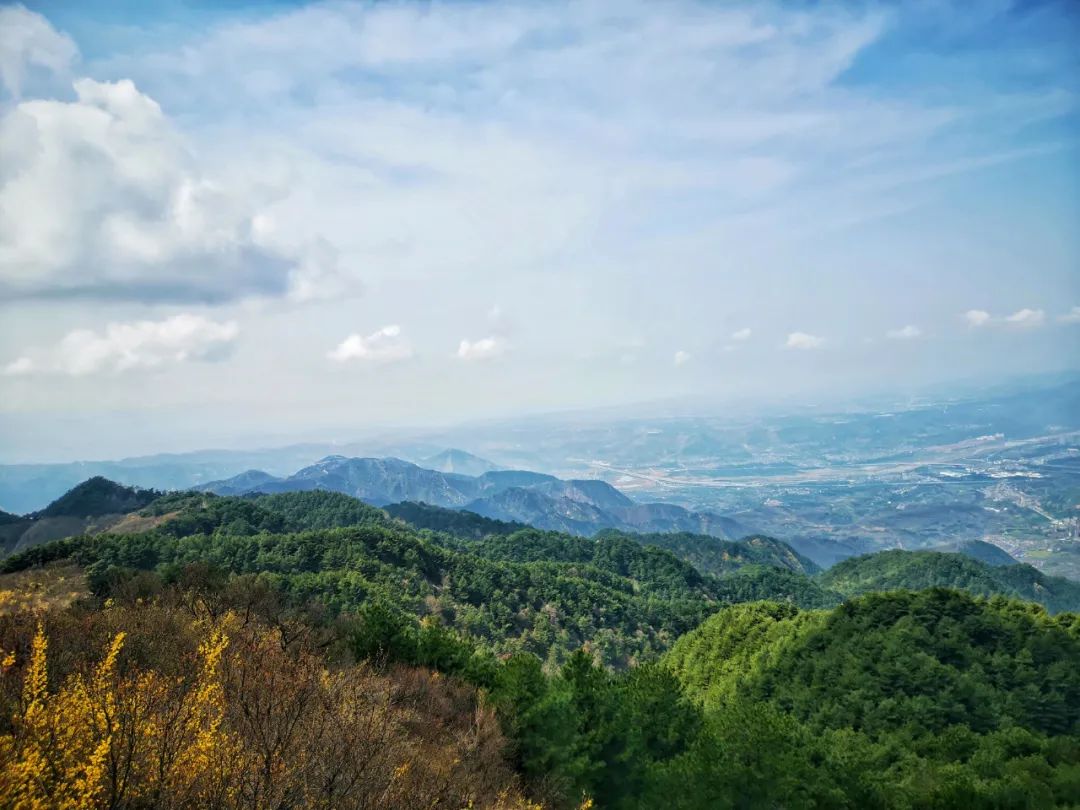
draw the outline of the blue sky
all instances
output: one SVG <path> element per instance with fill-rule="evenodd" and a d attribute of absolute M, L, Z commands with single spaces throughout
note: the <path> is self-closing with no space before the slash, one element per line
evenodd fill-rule
<path fill-rule="evenodd" d="M 41 3 L 0 7 L 0 219 L 0 440 L 9 458 L 111 455 L 297 434 L 345 438 L 350 430 L 683 397 L 705 400 L 836 397 L 957 380 L 1080 367 L 1080 55 L 1080 12 L 1064 3 L 928 2 L 900 4 L 706 3 Z"/>

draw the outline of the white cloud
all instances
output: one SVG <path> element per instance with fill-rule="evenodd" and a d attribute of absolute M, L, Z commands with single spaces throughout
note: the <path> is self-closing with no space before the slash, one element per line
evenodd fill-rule
<path fill-rule="evenodd" d="M 79 53 L 71 38 L 54 30 L 45 18 L 18 5 L 0 7 L 0 81 L 11 96 L 19 97 L 28 68 L 41 68 L 54 73 L 64 73 Z"/>
<path fill-rule="evenodd" d="M 36 369 L 34 362 L 28 356 L 22 356 L 6 364 L 3 369 L 3 374 L 9 376 L 19 376 L 33 373 Z"/>
<path fill-rule="evenodd" d="M 156 368 L 191 361 L 210 361 L 222 359 L 231 351 L 239 334 L 239 326 L 233 321 L 217 322 L 196 314 L 181 314 L 158 321 L 145 320 L 126 323 L 109 323 L 102 334 L 87 329 L 69 332 L 53 349 L 39 353 L 39 357 L 23 356 L 8 364 L 4 373 L 11 375 L 46 373 L 80 376 L 103 372 L 123 372 L 132 370 Z"/>
<path fill-rule="evenodd" d="M 887 338 L 900 340 L 908 340 L 917 338 L 922 335 L 922 331 L 918 326 L 908 324 L 899 329 L 889 330 L 886 334 Z"/>
<path fill-rule="evenodd" d="M 1021 327 L 1035 327 L 1041 325 L 1045 319 L 1045 312 L 1040 309 L 1023 308 L 1005 318 L 1005 321 L 1009 324 Z"/>
<path fill-rule="evenodd" d="M 231 120 L 250 112 L 266 128 L 265 147 L 286 153 L 299 179 L 277 205 L 286 227 L 317 226 L 372 273 L 482 274 L 495 254 L 504 267 L 557 267 L 569 275 L 593 253 L 608 255 L 604 239 L 626 248 L 647 230 L 625 220 L 667 210 L 671 199 L 687 193 L 713 211 L 743 212 L 748 205 L 789 204 L 793 182 L 816 195 L 823 167 L 837 157 L 847 177 L 881 170 L 881 156 L 943 126 L 955 112 L 918 109 L 905 99 L 869 102 L 834 82 L 883 33 L 891 15 L 862 6 L 811 13 L 756 4 L 702 7 L 680 2 L 665 10 L 642 3 L 601 2 L 582 4 L 418 4 L 321 3 L 247 22 L 232 22 L 150 60 L 156 91 L 176 109 L 188 105 L 198 115 Z M 238 162 L 265 163 L 264 149 L 253 149 L 249 132 L 236 132 Z M 114 61 L 114 70 L 148 67 L 142 56 Z M 639 77 L 628 94 L 626 77 Z"/>
<path fill-rule="evenodd" d="M 507 348 L 505 340 L 497 336 L 490 336 L 473 341 L 462 339 L 457 350 L 456 357 L 465 360 L 482 360 L 497 357 L 503 354 Z"/>
<path fill-rule="evenodd" d="M 401 328 L 397 325 L 388 325 L 365 337 L 355 333 L 348 336 L 334 349 L 327 354 L 330 359 L 340 362 L 359 360 L 381 363 L 389 363 L 408 359 L 413 356 L 412 346 L 401 335 Z"/>
<path fill-rule="evenodd" d="M 1073 306 L 1069 312 L 1058 317 L 1058 320 L 1063 323 L 1080 323 L 1080 306 Z"/>
<path fill-rule="evenodd" d="M 731 334 L 731 339 L 735 341 L 747 341 L 751 336 L 752 332 L 750 328 L 742 328 Z"/>
<path fill-rule="evenodd" d="M 674 365 L 677 367 L 682 366 L 689 362 L 692 356 L 688 352 L 681 350 L 675 352 L 673 359 Z"/>
<path fill-rule="evenodd" d="M 789 349 L 809 350 L 818 348 L 823 345 L 824 339 L 814 335 L 802 332 L 794 332 L 789 334 L 785 343 L 785 347 Z"/>
<path fill-rule="evenodd" d="M 971 327 L 979 327 L 987 324 L 991 319 L 990 314 L 984 310 L 970 309 L 963 316 L 967 324 Z"/>
<path fill-rule="evenodd" d="M 203 169 L 198 158 L 156 102 L 127 79 L 106 83 L 83 77 L 74 82 L 75 101 L 25 100 L 5 110 L 0 122 L 0 148 L 5 165 L 0 171 L 0 294 L 8 297 L 61 296 L 160 301 L 221 301 L 257 295 L 309 298 L 341 292 L 336 250 L 315 238 L 289 244 L 282 241 L 260 207 L 270 201 L 270 191 L 257 181 L 228 184 Z"/>

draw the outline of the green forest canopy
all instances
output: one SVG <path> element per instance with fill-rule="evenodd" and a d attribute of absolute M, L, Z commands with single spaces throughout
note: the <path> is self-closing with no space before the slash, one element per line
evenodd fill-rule
<path fill-rule="evenodd" d="M 743 549 L 700 536 L 682 535 L 670 544 L 689 556 L 716 542 L 723 576 L 704 573 L 671 551 L 616 531 L 588 539 L 528 529 L 482 532 L 479 522 L 411 507 L 393 518 L 348 496 L 318 491 L 237 498 L 182 492 L 155 499 L 142 513 L 165 520 L 149 531 L 70 538 L 30 549 L 2 562 L 6 572 L 64 559 L 84 565 L 97 598 L 134 605 L 157 601 L 172 590 L 199 595 L 189 604 L 261 605 L 268 617 L 297 616 L 339 639 L 357 658 L 425 665 L 484 688 L 514 746 L 514 762 L 532 790 L 554 807 L 575 807 L 584 795 L 609 808 L 820 807 L 1062 807 L 1080 793 L 1080 618 L 997 596 L 988 600 L 945 588 L 845 596 L 875 586 L 889 590 L 942 582 L 975 591 L 1014 595 L 1032 578 L 1025 565 L 994 568 L 957 555 L 889 552 L 854 560 L 812 577 L 792 567 L 783 544 L 763 539 Z M 1047 578 L 1036 581 L 1058 608 L 1070 596 Z M 428 526 L 421 530 L 402 521 L 409 513 Z"/>

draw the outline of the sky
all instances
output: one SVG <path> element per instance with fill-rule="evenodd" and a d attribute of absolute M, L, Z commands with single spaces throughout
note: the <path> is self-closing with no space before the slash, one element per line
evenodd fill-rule
<path fill-rule="evenodd" d="M 691 397 L 701 401 L 838 396 L 1080 367 L 1080 9 L 1067 2 L 608 2 L 154 3 L 81 1 L 0 6 L 0 462 L 105 457 L 289 438 L 348 438 L 352 432 Z"/>

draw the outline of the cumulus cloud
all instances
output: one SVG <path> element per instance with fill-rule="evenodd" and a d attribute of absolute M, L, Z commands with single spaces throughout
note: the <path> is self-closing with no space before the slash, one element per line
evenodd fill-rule
<path fill-rule="evenodd" d="M 479 360 L 490 359 L 502 355 L 506 349 L 506 341 L 502 338 L 493 335 L 473 341 L 462 339 L 459 345 L 456 355 L 460 360 Z"/>
<path fill-rule="evenodd" d="M 77 56 L 77 48 L 70 38 L 58 32 L 40 15 L 29 11 L 21 5 L 0 6 L 0 81 L 10 95 L 20 97 L 27 71 L 37 68 L 54 73 L 64 73 Z"/>
<path fill-rule="evenodd" d="M 1040 309 L 1023 308 L 1005 318 L 1005 322 L 1014 326 L 1023 327 L 1034 327 L 1039 326 L 1045 321 L 1045 312 Z"/>
<path fill-rule="evenodd" d="M 920 328 L 914 325 L 909 324 L 897 329 L 889 330 L 886 334 L 887 338 L 899 340 L 908 340 L 917 338 L 921 336 L 922 332 Z"/>
<path fill-rule="evenodd" d="M 966 323 L 972 327 L 978 327 L 986 325 L 991 319 L 990 314 L 984 310 L 972 309 L 964 313 L 963 317 Z"/>
<path fill-rule="evenodd" d="M 789 349 L 807 350 L 819 348 L 824 342 L 823 338 L 802 332 L 794 332 L 789 334 L 784 345 Z"/>
<path fill-rule="evenodd" d="M 691 356 L 688 352 L 681 350 L 675 352 L 673 359 L 674 365 L 677 367 L 683 366 L 691 360 Z"/>
<path fill-rule="evenodd" d="M 731 334 L 731 339 L 735 341 L 747 341 L 751 336 L 752 332 L 750 328 L 742 328 Z"/>
<path fill-rule="evenodd" d="M 160 301 L 222 301 L 256 295 L 308 298 L 337 294 L 343 289 L 334 248 L 311 238 L 287 245 L 262 210 L 271 193 L 253 181 L 239 188 L 206 171 L 195 153 L 154 99 L 140 91 L 131 80 L 104 82 L 82 77 L 74 82 L 75 100 L 32 99 L 11 106 L 0 119 L 0 152 L 5 156 L 0 175 L 0 295 L 11 297 L 82 297 Z M 27 52 L 58 63 L 55 33 L 40 16 L 16 9 L 24 24 L 14 34 L 4 31 L 4 61 L 8 51 Z M 16 82 L 15 68 L 2 61 L 4 82 Z"/>
<path fill-rule="evenodd" d="M 191 361 L 211 361 L 223 359 L 232 349 L 239 334 L 239 326 L 233 321 L 217 322 L 196 314 L 180 314 L 158 321 L 145 320 L 126 323 L 109 323 L 101 333 L 90 330 L 76 330 L 69 333 L 54 347 L 37 355 L 22 356 L 7 365 L 3 373 L 12 376 L 46 373 L 80 376 L 104 372 L 116 373 L 140 369 L 149 369 Z"/>
<path fill-rule="evenodd" d="M 1073 306 L 1069 312 L 1058 317 L 1058 320 L 1063 323 L 1080 323 L 1080 306 Z"/>
<path fill-rule="evenodd" d="M 402 337 L 400 325 L 388 325 L 365 337 L 355 333 L 348 336 L 334 349 L 327 354 L 329 358 L 338 362 L 357 360 L 378 363 L 389 363 L 410 359 L 414 354 L 409 342 Z"/>

